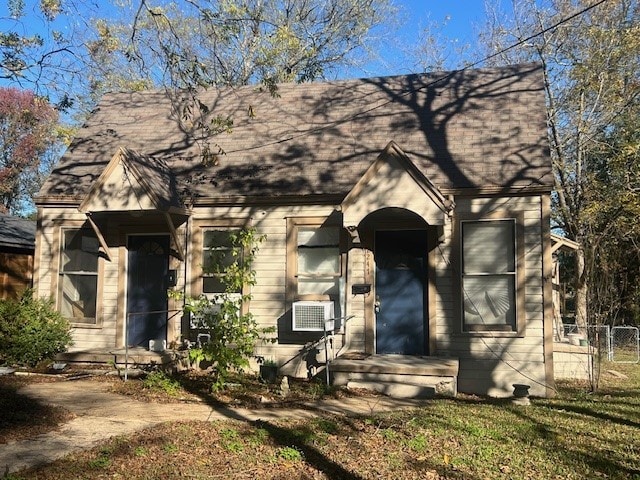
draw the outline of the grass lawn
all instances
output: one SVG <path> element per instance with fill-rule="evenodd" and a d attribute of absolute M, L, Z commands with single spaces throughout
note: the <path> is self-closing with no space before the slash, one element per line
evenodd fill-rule
<path fill-rule="evenodd" d="M 115 438 L 94 449 L 69 456 L 45 467 L 13 474 L 10 479 L 144 479 L 177 478 L 211 479 L 215 478 L 282 479 L 378 479 L 640 479 L 640 365 L 608 364 L 604 366 L 600 391 L 596 394 L 586 394 L 586 387 L 574 384 L 561 386 L 558 396 L 552 399 L 533 399 L 531 406 L 516 406 L 506 399 L 501 401 L 472 397 L 433 400 L 424 408 L 388 414 L 373 414 L 358 418 L 328 416 L 311 420 L 291 420 L 274 423 L 230 421 L 169 423 L 131 436 Z M 625 376 L 612 375 L 605 370 L 616 370 Z"/>

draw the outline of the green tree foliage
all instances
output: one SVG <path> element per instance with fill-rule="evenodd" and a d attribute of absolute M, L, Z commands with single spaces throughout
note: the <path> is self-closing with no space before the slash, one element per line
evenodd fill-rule
<path fill-rule="evenodd" d="M 372 30 L 391 19 L 395 11 L 389 0 L 225 0 L 217 2 L 198 0 L 175 2 L 160 0 L 121 2 L 120 19 L 101 19 L 96 22 L 93 38 L 88 42 L 89 53 L 93 60 L 91 72 L 94 91 L 123 87 L 146 88 L 151 84 L 178 87 L 241 85 L 263 82 L 272 88 L 277 82 L 305 81 L 328 76 L 342 68 L 366 57 L 365 47 L 372 37 Z"/>
<path fill-rule="evenodd" d="M 223 386 L 231 371 L 241 371 L 249 366 L 248 360 L 253 353 L 256 343 L 261 336 L 273 331 L 273 328 L 261 328 L 251 313 L 242 308 L 251 300 L 250 294 L 237 294 L 248 286 L 254 285 L 256 280 L 253 265 L 260 244 L 265 238 L 256 234 L 255 229 L 244 229 L 231 234 L 232 251 L 230 259 L 225 257 L 211 263 L 209 272 L 218 275 L 225 288 L 225 292 L 212 299 L 204 297 L 187 299 L 185 308 L 187 313 L 200 319 L 202 326 L 201 331 L 208 334 L 210 338 L 202 347 L 191 350 L 190 355 L 193 361 L 198 362 L 205 360 L 213 363 L 215 376 L 212 389 L 217 389 Z"/>
<path fill-rule="evenodd" d="M 20 299 L 0 300 L 0 364 L 29 366 L 33 367 L 43 360 L 52 359 L 56 354 L 64 351 L 71 343 L 70 325 L 55 308 L 51 301 L 33 298 L 33 291 L 27 290 Z"/>
<path fill-rule="evenodd" d="M 525 0 L 513 3 L 514 13 L 507 15 L 493 14 L 484 33 L 482 42 L 492 63 L 540 62 L 544 69 L 550 144 L 555 183 L 553 199 L 554 226 L 584 246 L 576 255 L 576 313 L 578 324 L 587 324 L 588 289 L 602 273 L 592 259 L 602 257 L 602 237 L 621 231 L 610 227 L 606 222 L 618 217 L 601 216 L 605 222 L 593 221 L 592 215 L 602 211 L 598 204 L 601 200 L 594 190 L 603 187 L 599 182 L 593 183 L 598 177 L 596 171 L 605 172 L 615 168 L 616 151 L 609 151 L 605 154 L 601 147 L 602 140 L 611 141 L 616 133 L 615 124 L 631 111 L 640 93 L 640 7 L 637 0 L 612 0 L 595 2 L 583 0 Z M 627 204 L 628 185 L 609 191 L 608 201 L 614 209 Z M 617 249 L 615 241 L 608 246 Z M 543 34 L 532 37 L 537 31 Z"/>
<path fill-rule="evenodd" d="M 592 272 L 590 284 L 591 292 L 590 310 L 599 323 L 616 324 L 625 323 L 640 324 L 640 222 L 640 140 L 640 103 L 636 101 L 626 114 L 622 115 L 598 137 L 597 147 L 592 150 L 588 158 L 589 182 L 583 215 L 583 224 L 590 240 L 587 261 L 588 270 Z"/>
<path fill-rule="evenodd" d="M 5 2 L 8 15 L 0 18 L 0 79 L 23 88 L 27 87 L 43 95 L 55 97 L 57 106 L 63 108 L 70 107 L 72 103 L 68 88 L 81 72 L 79 49 L 72 37 L 74 29 L 60 20 L 71 11 L 78 10 L 74 0 L 8 0 Z"/>
<path fill-rule="evenodd" d="M 0 211 L 12 213 L 23 213 L 30 203 L 32 197 L 38 190 L 44 177 L 50 171 L 54 149 L 60 146 L 62 131 L 59 127 L 57 111 L 46 101 L 36 96 L 33 92 L 10 88 L 0 88 Z"/>

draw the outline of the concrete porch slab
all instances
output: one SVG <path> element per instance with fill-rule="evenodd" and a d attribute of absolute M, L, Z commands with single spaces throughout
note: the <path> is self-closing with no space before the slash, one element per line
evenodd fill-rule
<path fill-rule="evenodd" d="M 459 362 L 457 358 L 432 357 L 428 356 L 417 356 L 397 355 L 373 355 L 357 357 L 351 356 L 337 358 L 330 363 L 330 369 L 333 371 L 347 371 L 365 373 L 383 373 L 388 374 L 411 375 L 452 376 L 458 376 Z"/>
<path fill-rule="evenodd" d="M 411 398 L 432 396 L 436 394 L 447 396 L 455 396 L 457 392 L 457 379 L 459 368 L 459 361 L 455 358 L 448 358 L 421 356 L 387 355 L 364 355 L 348 354 L 347 356 L 337 358 L 328 365 L 333 385 L 342 386 L 346 385 L 355 388 L 366 388 L 398 398 Z"/>
<path fill-rule="evenodd" d="M 66 352 L 56 355 L 56 360 L 63 362 L 83 364 L 99 364 L 123 366 L 127 363 L 130 365 L 168 365 L 179 361 L 188 355 L 187 351 L 170 350 L 166 350 L 162 352 L 154 352 L 141 347 L 128 348 L 128 352 L 124 349 L 95 349 L 84 351 L 76 351 Z"/>

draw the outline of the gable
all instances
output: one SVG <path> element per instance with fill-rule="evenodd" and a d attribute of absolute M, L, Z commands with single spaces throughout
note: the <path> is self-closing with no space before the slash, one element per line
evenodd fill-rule
<path fill-rule="evenodd" d="M 91 211 L 118 211 L 141 210 L 151 210 L 155 209 L 154 203 L 148 192 L 145 189 L 137 180 L 129 168 L 125 165 L 121 159 L 119 159 L 105 178 L 98 182 L 98 186 L 92 191 L 83 204 L 82 208 Z"/>
<path fill-rule="evenodd" d="M 390 142 L 341 203 L 345 226 L 357 226 L 367 215 L 383 208 L 398 208 L 411 211 L 419 215 L 430 225 L 444 225 L 452 205 L 431 181 L 421 173 L 395 142 Z"/>
<path fill-rule="evenodd" d="M 100 176 L 93 185 L 79 207 L 80 212 L 129 211 L 142 211 L 157 210 L 166 212 L 174 209 L 180 209 L 181 203 L 175 190 L 171 188 L 170 171 L 158 160 L 141 157 L 131 150 L 120 147 Z"/>

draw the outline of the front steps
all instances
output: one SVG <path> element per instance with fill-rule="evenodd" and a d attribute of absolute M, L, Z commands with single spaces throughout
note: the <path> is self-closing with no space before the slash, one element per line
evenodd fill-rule
<path fill-rule="evenodd" d="M 74 351 L 57 354 L 55 359 L 60 362 L 83 364 L 99 364 L 110 365 L 116 367 L 124 367 L 127 363 L 129 367 L 138 366 L 167 366 L 178 363 L 189 354 L 185 351 L 167 350 L 160 352 L 150 351 L 141 347 L 133 347 L 127 350 L 123 348 L 119 349 L 98 349 L 90 351 Z"/>
<path fill-rule="evenodd" d="M 459 367 L 459 359 L 421 356 L 387 355 L 350 355 L 336 359 L 329 363 L 330 376 L 334 385 L 369 389 L 396 398 L 429 398 L 437 395 L 454 397 L 457 393 L 457 378 Z"/>

